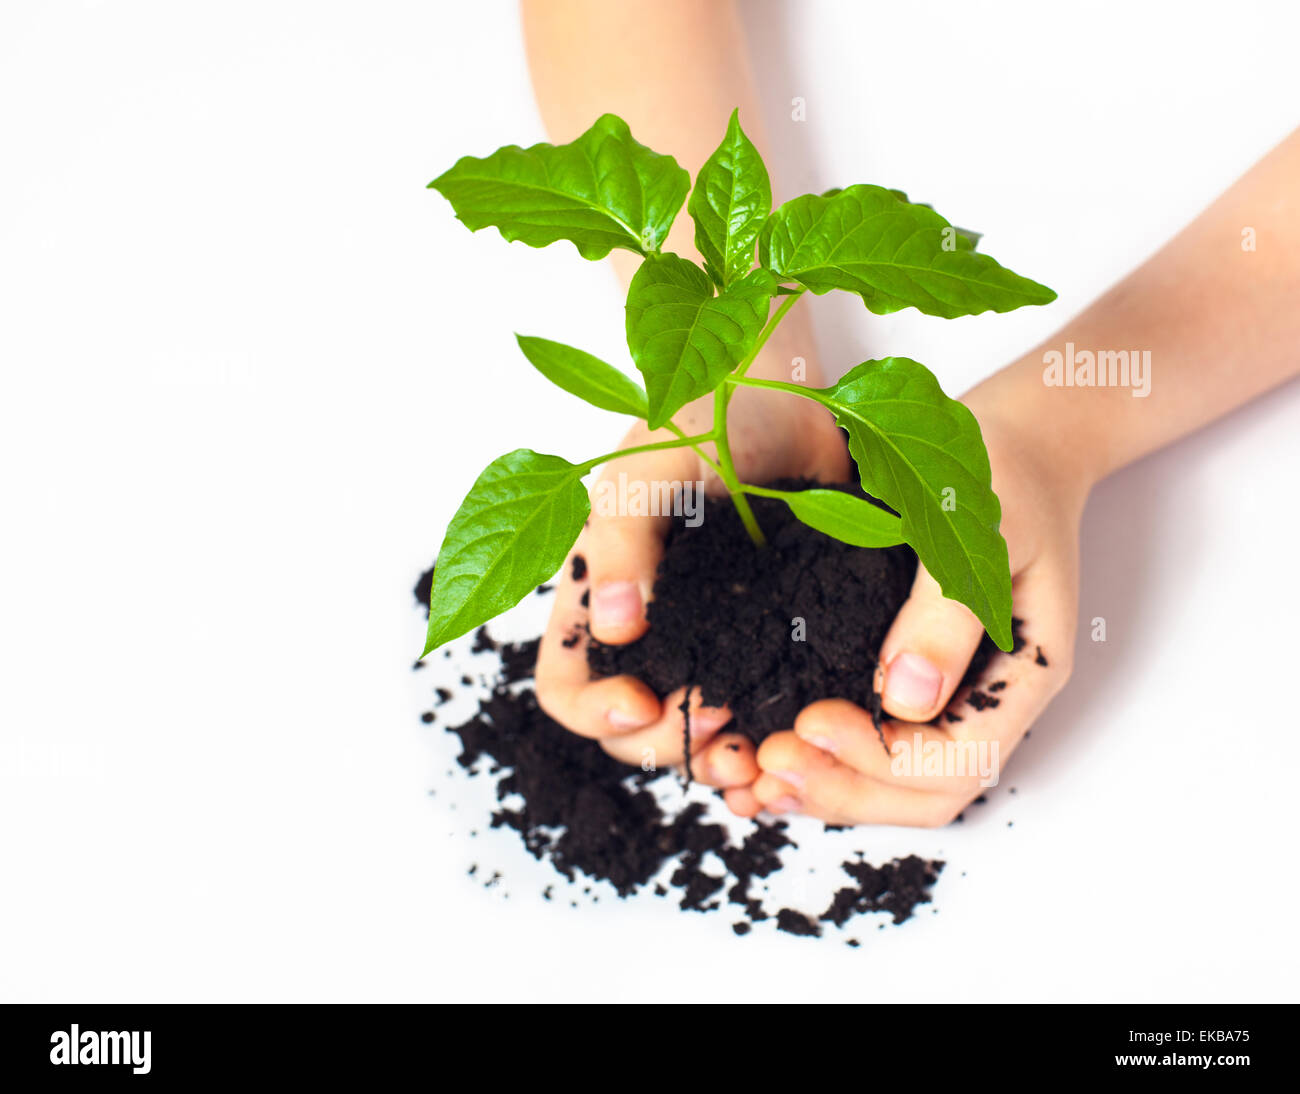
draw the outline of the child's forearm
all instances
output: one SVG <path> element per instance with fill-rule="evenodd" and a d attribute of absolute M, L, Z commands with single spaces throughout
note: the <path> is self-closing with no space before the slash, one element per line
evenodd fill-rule
<path fill-rule="evenodd" d="M 1047 342 L 976 387 L 966 398 L 981 420 L 994 416 L 1018 432 L 1032 431 L 1035 445 L 1072 466 L 1090 483 L 1230 411 L 1300 372 L 1300 129 L 1285 140 L 1158 253 Z M 1110 386 L 1124 375 L 1127 360 L 1128 386 Z"/>
<path fill-rule="evenodd" d="M 703 3 L 694 0 L 523 0 L 521 7 L 529 65 L 539 109 L 551 139 L 558 143 L 574 140 L 603 113 L 615 113 L 627 122 L 636 140 L 657 151 L 669 153 L 694 176 L 720 141 L 732 109 L 740 109 L 745 129 L 761 150 L 764 146 L 747 49 L 737 12 L 731 2 Z M 692 221 L 682 212 L 673 226 L 664 249 L 695 260 Z M 639 263 L 634 255 L 615 251 L 615 265 L 627 282 Z"/>
<path fill-rule="evenodd" d="M 622 116 L 638 141 L 657 151 L 671 153 L 694 177 L 722 139 L 731 111 L 738 109 L 747 135 L 762 152 L 766 143 L 743 30 L 734 3 L 682 0 L 522 0 L 522 15 L 529 64 L 539 109 L 551 140 L 562 143 L 575 139 L 603 112 Z M 823 383 L 805 305 L 800 304 L 780 326 L 750 371 L 754 377 L 788 380 L 802 361 L 801 381 L 814 385 Z M 698 262 L 692 219 L 682 210 L 675 222 L 663 249 Z M 610 257 L 624 283 L 629 283 L 641 260 L 628 252 L 614 251 Z"/>

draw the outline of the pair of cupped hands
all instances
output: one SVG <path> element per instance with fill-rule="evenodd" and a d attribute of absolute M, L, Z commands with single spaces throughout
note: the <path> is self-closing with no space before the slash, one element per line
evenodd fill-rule
<path fill-rule="evenodd" d="M 995 742 L 1001 765 L 1070 675 L 1076 612 L 1078 527 L 1087 489 L 1068 469 L 1053 465 L 1008 412 L 975 388 L 964 400 L 980 421 L 1003 514 L 1001 529 L 1009 547 L 1014 613 L 1023 620 L 1027 645 L 1016 655 L 995 653 L 983 679 L 1008 681 L 997 706 L 978 711 L 964 704 L 960 720 L 927 724 L 962 695 L 954 695 L 984 629 L 967 607 L 945 597 L 923 566 L 879 653 L 875 681 L 886 716 L 882 728 L 886 745 L 903 740 Z M 728 708 L 701 706 L 699 688 L 690 688 L 689 738 L 692 774 L 701 782 L 719 789 L 736 815 L 802 813 L 836 825 L 869 823 L 935 827 L 951 822 L 983 789 L 979 772 L 924 774 L 921 765 L 897 774 L 868 711 L 832 695 L 804 707 L 788 730 L 775 732 L 758 746 L 730 728 Z M 684 762 L 684 687 L 661 700 L 646 684 L 628 675 L 593 679 L 587 663 L 587 634 L 612 645 L 633 642 L 647 630 L 646 612 L 671 517 L 593 515 L 573 550 L 587 562 L 582 580 L 566 564 L 539 652 L 535 686 L 541 707 L 554 719 L 628 764 Z M 727 420 L 733 455 L 741 480 L 758 484 L 785 477 L 847 482 L 853 469 L 841 434 L 828 413 L 813 402 L 747 388 L 732 399 Z M 619 458 L 603 472 L 637 481 L 700 481 L 712 492 L 722 486 L 693 451 L 681 447 Z M 709 430 L 713 411 L 706 403 L 689 405 L 675 420 L 689 434 Z M 625 448 L 661 438 L 641 423 L 625 437 Z M 1040 648 L 1048 664 L 1035 663 Z"/>

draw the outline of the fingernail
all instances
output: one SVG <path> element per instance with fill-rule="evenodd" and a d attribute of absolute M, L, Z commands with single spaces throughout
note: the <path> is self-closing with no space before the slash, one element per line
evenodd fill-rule
<path fill-rule="evenodd" d="M 793 787 L 797 790 L 803 790 L 805 783 L 805 779 L 803 775 L 797 772 L 791 771 L 776 771 L 770 773 L 775 777 L 779 779 Z"/>
<path fill-rule="evenodd" d="M 823 736 L 815 736 L 806 739 L 809 744 L 833 756 L 839 754 L 839 746 L 836 740 Z"/>
<path fill-rule="evenodd" d="M 606 716 L 608 721 L 618 729 L 632 729 L 644 727 L 652 723 L 653 719 L 647 720 L 632 716 L 615 707 L 608 710 Z"/>
<path fill-rule="evenodd" d="M 800 805 L 799 801 L 795 798 L 787 795 L 777 799 L 767 806 L 768 811 L 774 813 L 783 813 L 797 810 Z"/>
<path fill-rule="evenodd" d="M 592 592 L 590 605 L 592 622 L 597 628 L 623 626 L 638 621 L 643 610 L 639 588 L 633 582 L 612 582 L 600 586 Z"/>
<path fill-rule="evenodd" d="M 711 733 L 719 729 L 729 721 L 729 717 L 726 713 L 712 710 L 701 709 L 691 712 L 689 719 L 689 727 L 692 736 L 707 733 Z"/>
<path fill-rule="evenodd" d="M 923 657 L 905 652 L 896 656 L 887 668 L 884 695 L 892 704 L 911 710 L 921 712 L 930 710 L 937 702 L 942 681 L 942 673 Z"/>

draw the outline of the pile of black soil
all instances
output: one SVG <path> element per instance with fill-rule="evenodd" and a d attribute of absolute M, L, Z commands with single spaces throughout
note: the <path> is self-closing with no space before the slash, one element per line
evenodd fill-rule
<path fill-rule="evenodd" d="M 618 647 L 591 641 L 588 661 L 596 675 L 629 674 L 645 682 L 662 697 L 686 684 L 698 686 L 705 705 L 731 704 L 733 727 L 758 742 L 773 732 L 790 729 L 799 710 L 827 696 L 847 699 L 879 714 L 873 682 L 878 650 L 914 580 L 918 560 L 909 546 L 865 550 L 831 538 L 798 521 L 784 502 L 760 497 L 750 498 L 769 545 L 763 550 L 753 546 L 729 498 L 707 498 L 702 519 L 694 528 L 678 517 L 670 528 L 648 611 L 649 630 L 639 641 Z M 961 686 L 973 685 L 997 648 L 985 633 Z M 814 484 L 799 480 L 771 484 L 782 489 L 802 489 Z M 858 486 L 833 487 L 866 497 Z"/>
<path fill-rule="evenodd" d="M 539 708 L 531 683 L 538 641 L 497 644 L 484 627 L 475 634 L 473 652 L 496 651 L 501 666 L 473 718 L 449 730 L 461 740 L 460 765 L 475 776 L 495 779 L 498 806 L 490 823 L 517 832 L 527 850 L 572 882 L 583 878 L 608 881 L 622 898 L 648 889 L 661 898 L 676 889 L 681 910 L 703 912 L 735 908 L 734 932 L 747 935 L 755 923 L 773 919 L 778 930 L 818 937 L 825 922 L 841 927 L 855 914 L 887 911 L 895 923 L 908 919 L 918 905 L 927 904 L 943 863 L 910 856 L 876 869 L 854 858 L 841 866 L 855 884 L 837 891 L 828 909 L 814 917 L 792 908 L 767 909 L 754 884 L 782 870 L 781 850 L 794 847 L 785 821 L 758 822 L 738 843 L 724 825 L 708 821 L 703 804 L 683 801 L 676 811 L 665 811 L 652 789 L 657 780 L 674 777 L 670 768 L 645 773 L 616 762 L 591 741 L 567 731 Z M 426 605 L 429 585 L 426 574 L 415 593 Z"/>

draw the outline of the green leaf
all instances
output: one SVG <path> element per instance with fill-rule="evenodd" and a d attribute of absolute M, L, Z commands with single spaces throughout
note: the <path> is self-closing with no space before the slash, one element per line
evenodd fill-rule
<path fill-rule="evenodd" d="M 770 217 L 759 238 L 759 261 L 782 279 L 794 279 L 819 295 L 838 288 L 859 294 L 870 311 L 883 315 L 911 306 L 927 314 L 950 318 L 989 311 L 1004 312 L 1029 304 L 1045 304 L 1055 299 L 1055 292 L 999 265 L 992 257 L 975 252 L 970 241 L 932 209 L 902 200 L 896 193 L 877 186 L 855 185 L 831 196 L 804 195 L 782 205 Z"/>
<path fill-rule="evenodd" d="M 1001 505 L 991 487 L 991 470 L 978 423 L 966 406 L 945 396 L 934 376 L 921 364 L 906 358 L 893 357 L 859 364 L 837 384 L 818 393 L 848 433 L 850 451 L 857 464 L 863 489 L 901 513 L 903 535 L 947 597 L 960 601 L 973 611 L 1002 650 L 1011 649 L 1011 583 L 1007 546 L 1000 532 Z"/>
<path fill-rule="evenodd" d="M 559 569 L 590 513 L 590 501 L 581 481 L 582 468 L 556 456 L 518 449 L 493 461 L 479 476 L 449 525 L 435 565 L 427 641 L 423 656 L 510 608 Z"/>
<path fill-rule="evenodd" d="M 671 253 L 646 258 L 632 279 L 626 302 L 626 328 L 629 351 L 645 379 L 649 403 L 649 427 L 659 428 L 687 403 L 714 390 L 726 375 L 741 362 L 753 346 L 766 321 L 777 284 L 767 270 L 757 270 L 715 298 L 709 277 L 696 265 Z"/>
<path fill-rule="evenodd" d="M 602 409 L 643 418 L 648 414 L 647 396 L 643 389 L 616 368 L 602 360 L 571 346 L 541 338 L 516 334 L 517 341 L 526 358 L 549 380 L 564 390 Z"/>
<path fill-rule="evenodd" d="M 689 174 L 669 155 L 659 155 L 634 140 L 625 121 L 612 114 L 605 114 L 575 142 L 559 146 L 543 143 L 524 149 L 510 144 L 483 158 L 465 157 L 428 185 L 450 200 L 458 218 L 473 231 L 495 225 L 505 239 L 539 247 L 561 240 L 571 240 L 585 259 L 600 259 L 618 246 L 641 254 L 658 252 L 690 188 Z"/>
<path fill-rule="evenodd" d="M 953 225 L 954 241 L 956 248 L 970 250 L 976 250 L 983 234 L 978 232 Z M 904 202 L 909 202 L 908 195 L 903 191 L 891 188 L 889 192 Z M 913 203 L 924 209 L 934 210 L 933 205 L 923 202 Z M 829 191 L 822 196 L 829 196 Z"/>
<path fill-rule="evenodd" d="M 800 491 L 786 491 L 764 488 L 745 487 L 745 492 L 784 501 L 800 521 L 843 542 L 860 547 L 888 547 L 905 542 L 901 521 L 898 516 L 866 500 L 839 490 L 813 488 Z"/>
<path fill-rule="evenodd" d="M 699 171 L 688 205 L 688 210 L 696 224 L 695 243 L 703 258 L 706 270 L 717 285 L 725 287 L 745 276 L 753 265 L 755 244 L 762 226 L 771 209 L 772 198 L 769 177 L 761 156 L 740 127 L 737 110 L 732 113 L 725 138 Z"/>

